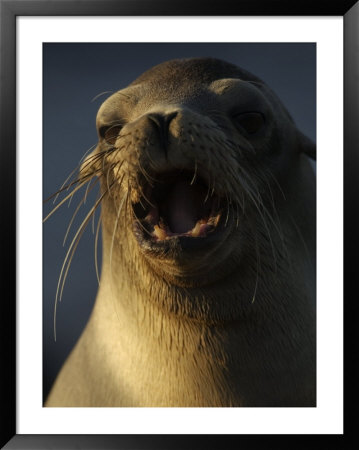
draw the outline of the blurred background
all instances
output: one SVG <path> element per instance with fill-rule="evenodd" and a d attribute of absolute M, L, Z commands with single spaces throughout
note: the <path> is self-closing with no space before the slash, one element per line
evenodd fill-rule
<path fill-rule="evenodd" d="M 169 59 L 189 57 L 216 57 L 237 65 L 262 78 L 276 93 L 288 109 L 300 130 L 315 141 L 316 137 L 316 45 L 312 43 L 236 43 L 222 44 L 122 43 L 97 44 L 89 43 L 49 43 L 43 45 L 43 199 L 47 198 L 59 189 L 67 177 L 78 165 L 85 152 L 97 142 L 95 119 L 99 106 L 112 93 L 126 86 L 144 71 L 153 66 Z M 45 400 L 58 371 L 80 335 L 91 313 L 98 287 L 94 259 L 94 236 L 91 223 L 87 228 L 76 251 L 67 277 L 62 299 L 57 308 L 57 341 L 54 340 L 53 318 L 57 283 L 68 246 L 98 193 L 96 189 L 88 197 L 86 204 L 81 207 L 77 218 L 73 223 L 67 244 L 63 247 L 63 241 L 68 225 L 77 206 L 83 195 L 82 191 L 76 194 L 69 207 L 64 205 L 43 225 L 43 395 Z M 44 216 L 52 209 L 53 203 L 49 201 L 44 204 Z"/>

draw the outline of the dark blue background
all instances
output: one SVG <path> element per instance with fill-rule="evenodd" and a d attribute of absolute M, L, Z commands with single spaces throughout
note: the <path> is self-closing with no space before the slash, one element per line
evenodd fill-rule
<path fill-rule="evenodd" d="M 316 44 L 274 44 L 270 43 L 242 44 L 85 44 L 44 44 L 43 51 L 43 140 L 43 178 L 44 199 L 56 192 L 71 171 L 76 167 L 85 151 L 96 143 L 95 117 L 100 104 L 113 92 L 124 87 L 144 71 L 154 65 L 173 58 L 204 56 L 216 57 L 243 67 L 264 80 L 277 94 L 286 106 L 301 130 L 315 141 L 316 130 Z M 57 343 L 53 337 L 53 314 L 57 281 L 66 252 L 62 245 L 67 226 L 82 195 L 78 194 L 73 200 L 69 208 L 65 204 L 43 225 L 43 382 L 45 398 L 61 365 L 79 336 L 90 314 L 96 294 L 97 288 L 94 260 L 94 239 L 90 225 L 84 234 L 76 252 L 67 278 L 62 301 L 58 307 L 57 320 Z M 44 214 L 48 213 L 53 203 L 49 202 L 44 205 Z M 80 222 L 80 218 L 73 225 L 70 241 Z M 88 198 L 87 206 L 93 204 L 94 194 Z M 80 217 L 84 218 L 88 209 L 86 204 Z M 93 101 L 94 97 L 106 91 L 110 91 Z"/>

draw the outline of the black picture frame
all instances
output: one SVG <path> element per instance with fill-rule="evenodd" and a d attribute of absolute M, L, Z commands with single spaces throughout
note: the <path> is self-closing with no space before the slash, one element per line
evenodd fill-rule
<path fill-rule="evenodd" d="M 0 445 L 7 449 L 83 448 L 90 449 L 146 449 L 221 448 L 287 448 L 288 444 L 293 448 L 313 448 L 323 444 L 328 449 L 351 448 L 357 420 L 357 410 L 354 406 L 358 372 L 358 352 L 357 348 L 358 334 L 355 320 L 357 316 L 357 303 L 354 284 L 358 270 L 354 253 L 356 248 L 358 224 L 356 217 L 357 201 L 354 188 L 358 185 L 359 153 L 357 146 L 359 139 L 359 2 L 355 0 L 319 1 L 301 0 L 294 2 L 275 0 L 240 0 L 235 3 L 225 0 L 219 2 L 190 0 L 73 0 L 0 0 L 0 147 L 1 193 L 0 198 L 2 215 L 0 236 L 2 261 L 1 279 L 3 290 L 0 305 L 1 354 L 0 358 L 2 379 L 0 403 L 2 412 Z M 344 320 L 345 324 L 344 349 L 344 434 L 340 435 L 87 435 L 16 435 L 16 233 L 17 227 L 16 212 L 16 16 L 112 16 L 247 16 L 251 15 L 270 16 L 343 16 L 344 20 L 344 245 Z"/>

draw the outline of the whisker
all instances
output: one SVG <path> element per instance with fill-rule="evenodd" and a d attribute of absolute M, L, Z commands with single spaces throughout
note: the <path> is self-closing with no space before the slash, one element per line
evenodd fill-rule
<path fill-rule="evenodd" d="M 97 225 L 95 239 L 95 267 L 98 284 L 100 284 L 99 270 L 98 267 L 98 239 L 100 227 L 101 225 L 102 213 L 100 213 L 100 214 Z"/>
<path fill-rule="evenodd" d="M 112 94 L 115 92 L 113 91 L 106 91 L 102 92 L 96 95 L 91 101 L 91 103 L 92 103 L 98 99 L 100 97 L 107 94 Z"/>
<path fill-rule="evenodd" d="M 86 196 L 92 181 L 92 185 L 90 190 L 92 190 L 95 185 L 97 184 L 98 180 L 98 178 L 93 179 L 95 180 L 90 180 L 87 187 L 85 196 L 82 198 L 77 207 L 71 219 L 66 232 L 65 235 L 63 242 L 63 246 L 65 245 L 68 235 L 74 220 L 80 208 L 86 201 Z"/>
<path fill-rule="evenodd" d="M 143 188 L 142 190 L 142 186 L 138 185 L 140 186 L 138 186 L 141 194 L 140 194 L 145 200 L 148 204 L 154 208 L 155 208 L 155 206 L 147 197 L 144 193 Z M 144 209 L 145 209 L 141 202 L 140 200 L 141 205 L 143 208 Z"/>
<path fill-rule="evenodd" d="M 251 303 L 253 304 L 255 300 L 257 292 L 259 275 L 260 259 L 260 255 L 258 247 L 258 245 L 257 234 L 255 237 L 255 241 L 256 259 L 256 278 L 254 292 L 253 294 Z"/>
<path fill-rule="evenodd" d="M 119 173 L 121 169 L 124 162 L 124 160 L 120 161 L 118 161 L 112 164 L 111 165 L 108 170 L 106 180 L 108 189 L 109 189 L 110 196 L 113 198 L 112 194 L 109 188 L 110 183 L 109 180 L 109 175 L 111 171 L 113 172 L 113 176 L 115 180 L 118 180 Z M 116 168 L 116 172 L 115 174 L 115 170 Z"/>
<path fill-rule="evenodd" d="M 246 193 L 256 208 L 261 218 L 269 239 L 272 251 L 275 269 L 276 272 L 277 270 L 277 261 L 275 249 L 270 231 L 266 221 L 264 215 L 261 210 L 261 206 L 265 211 L 265 208 L 262 201 L 258 191 L 255 195 L 242 177 L 241 182 L 242 187 L 246 190 Z M 246 175 L 246 173 L 245 173 L 242 168 L 242 174 Z"/>
<path fill-rule="evenodd" d="M 67 262 L 72 260 L 73 254 L 76 249 L 82 235 L 92 215 L 104 197 L 108 193 L 105 191 L 96 202 L 94 206 L 90 210 L 83 221 L 75 235 L 70 245 L 65 257 L 61 270 L 57 286 L 56 294 L 55 298 L 54 317 L 54 337 L 56 342 L 56 317 L 58 301 L 61 301 L 62 295 L 67 273 L 70 266 Z M 63 277 L 64 271 L 65 269 L 65 277 Z"/>
<path fill-rule="evenodd" d="M 112 274 L 112 259 L 115 236 L 117 229 L 118 224 L 121 211 L 125 200 L 127 196 L 128 195 L 124 194 L 122 199 L 120 203 L 116 218 L 113 231 L 111 240 L 110 253 L 110 270 Z"/>
<path fill-rule="evenodd" d="M 65 234 L 63 242 L 63 246 L 65 245 L 70 229 L 75 218 L 80 208 L 84 202 L 84 198 L 83 200 L 82 198 L 78 205 L 71 219 L 67 228 L 67 230 Z"/>
<path fill-rule="evenodd" d="M 137 217 L 133 211 L 132 212 L 132 219 L 136 221 L 145 233 L 152 237 L 152 236 L 151 232 L 147 230 L 141 222 L 139 218 Z"/>
<path fill-rule="evenodd" d="M 193 177 L 190 183 L 190 185 L 193 185 L 196 179 L 197 173 L 197 161 L 195 158 L 195 169 Z"/>
<path fill-rule="evenodd" d="M 119 173 L 121 169 L 124 162 L 124 160 L 120 161 L 118 161 L 111 166 L 111 170 L 113 171 L 113 176 L 115 180 L 118 180 L 119 178 Z"/>
<path fill-rule="evenodd" d="M 93 188 L 97 183 L 99 180 L 100 179 L 96 177 L 91 181 L 87 185 L 84 197 L 84 204 L 86 204 L 88 194 Z"/>
<path fill-rule="evenodd" d="M 63 184 L 61 185 L 60 189 L 45 200 L 44 203 L 55 197 L 53 203 L 56 203 L 59 194 L 65 190 L 67 190 L 74 185 L 86 178 L 94 176 L 95 174 L 99 172 L 99 169 L 93 170 L 90 174 L 86 174 L 81 177 L 79 176 L 76 179 L 68 184 L 66 184 L 68 181 L 74 174 L 79 172 L 79 175 L 84 171 L 87 167 L 103 157 L 106 152 L 102 151 L 88 157 L 86 163 L 81 168 L 81 159 L 79 164 L 75 168 L 65 180 Z M 91 149 L 90 148 L 85 154 Z M 81 157 L 84 158 L 85 155 Z"/>
<path fill-rule="evenodd" d="M 295 220 L 292 215 L 289 215 L 290 219 L 294 227 L 294 228 L 298 235 L 303 245 L 304 250 L 308 259 L 313 266 L 313 264 L 310 255 L 309 249 L 302 233 Z"/>
<path fill-rule="evenodd" d="M 274 182 L 278 188 L 282 195 L 284 200 L 286 200 L 286 197 L 284 192 L 279 182 L 275 176 L 269 168 L 267 168 L 266 173 L 268 173 L 268 174 Z"/>
<path fill-rule="evenodd" d="M 230 211 L 229 204 L 229 200 L 227 192 L 226 193 L 226 197 L 227 209 L 227 213 L 226 217 L 225 224 L 224 226 L 226 227 L 228 222 L 229 216 L 229 209 Z"/>
<path fill-rule="evenodd" d="M 92 217 L 92 226 L 91 224 L 92 234 L 94 234 L 95 233 L 94 226 L 96 213 L 95 211 Z M 101 192 L 99 192 L 97 196 L 96 201 L 98 200 L 101 194 Z"/>
<path fill-rule="evenodd" d="M 240 227 L 239 226 L 239 220 L 240 214 L 239 209 L 239 205 L 236 201 L 235 206 L 236 204 L 236 228 Z"/>
<path fill-rule="evenodd" d="M 97 143 L 88 148 L 80 159 L 78 163 L 79 166 L 85 158 L 89 152 L 95 149 L 97 145 Z"/>
<path fill-rule="evenodd" d="M 125 193 L 124 192 L 123 197 L 117 210 L 117 213 L 113 231 L 111 240 L 110 253 L 110 271 L 112 275 L 112 258 L 114 242 L 115 238 L 115 234 L 117 230 L 118 223 L 124 200 L 127 194 Z M 119 188 L 121 187 L 124 177 L 124 173 L 119 183 Z"/>
<path fill-rule="evenodd" d="M 58 197 L 60 193 L 81 182 L 82 182 L 88 178 L 92 178 L 93 174 L 88 174 L 82 178 L 79 178 L 75 180 L 68 185 L 64 186 L 48 197 L 43 201 L 44 204 L 51 200 L 51 199 L 55 197 L 57 198 Z M 56 198 L 53 203 L 53 205 L 56 201 Z"/>
<path fill-rule="evenodd" d="M 204 202 L 205 204 L 208 201 L 210 193 L 211 187 L 211 173 L 210 169 L 211 165 L 210 161 L 211 161 L 209 158 L 209 165 L 207 171 L 209 177 L 208 180 L 208 187 L 206 195 Z"/>
<path fill-rule="evenodd" d="M 138 161 L 138 166 L 140 171 L 150 186 L 153 187 L 153 184 L 156 180 L 149 175 L 147 171 L 143 168 L 141 163 L 142 162 Z"/>
<path fill-rule="evenodd" d="M 73 191 L 67 195 L 66 196 L 60 203 L 53 208 L 50 212 L 43 220 L 43 222 L 46 222 L 61 206 L 62 205 L 72 196 L 87 183 L 85 182 L 83 182 L 81 183 L 73 189 Z"/>

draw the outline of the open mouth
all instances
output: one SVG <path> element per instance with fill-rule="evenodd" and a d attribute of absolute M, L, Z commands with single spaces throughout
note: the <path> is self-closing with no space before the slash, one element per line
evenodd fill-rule
<path fill-rule="evenodd" d="M 136 217 L 136 236 L 141 231 L 142 237 L 154 243 L 160 244 L 180 238 L 185 238 L 193 240 L 204 239 L 218 230 L 223 210 L 221 199 L 200 179 L 193 180 L 193 178 L 183 173 L 162 175 L 154 184 L 143 189 L 143 195 L 140 202 L 133 205 L 133 209 Z"/>

